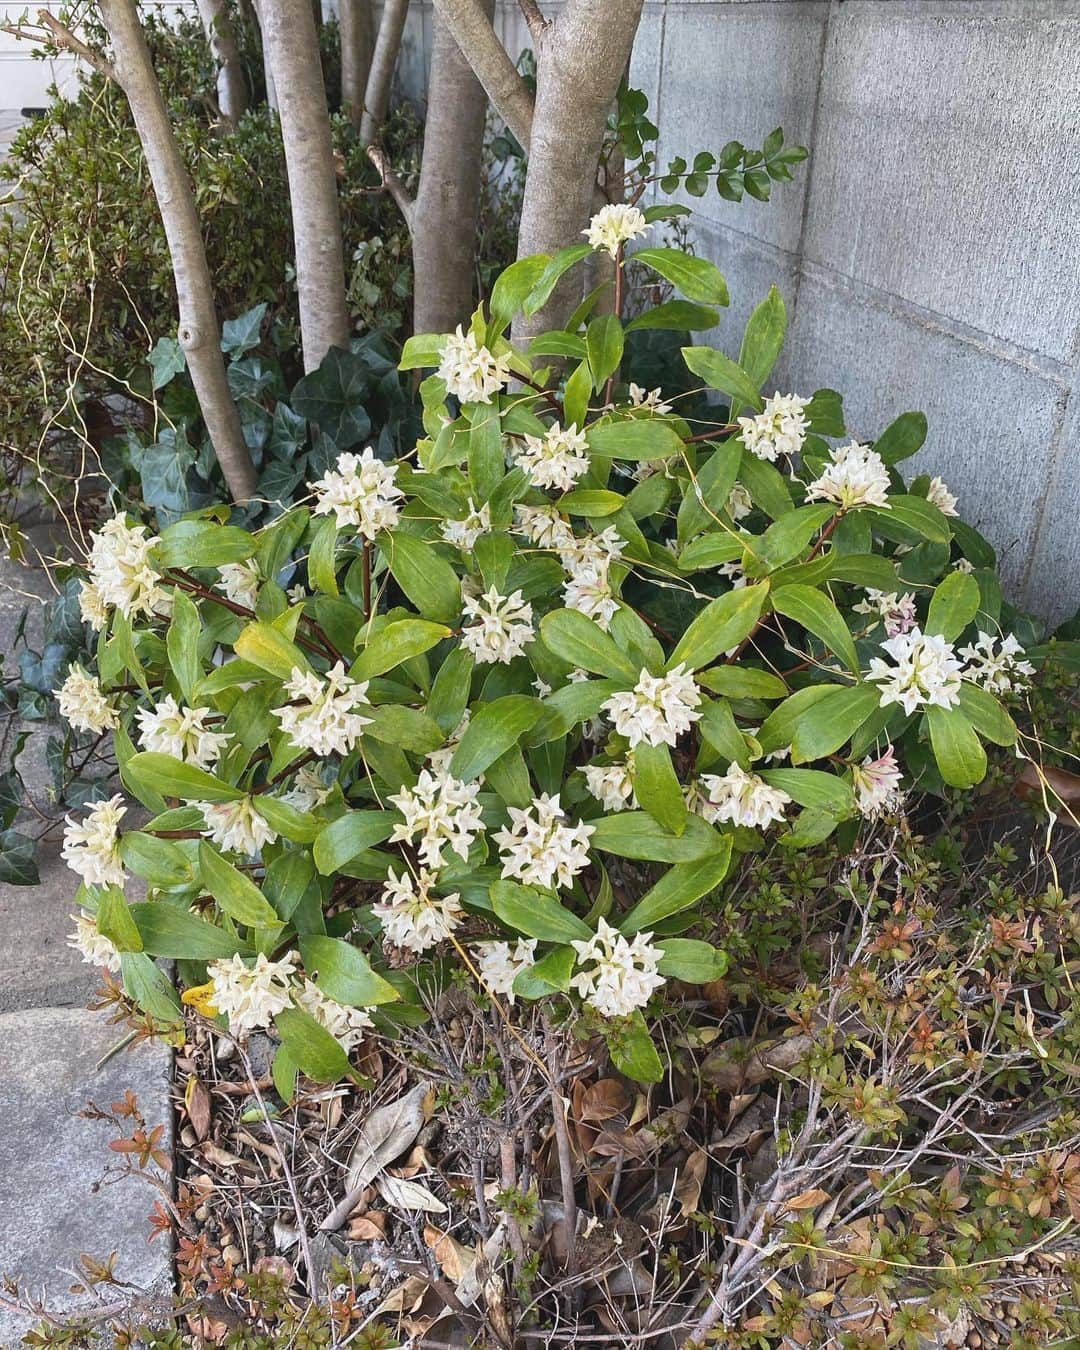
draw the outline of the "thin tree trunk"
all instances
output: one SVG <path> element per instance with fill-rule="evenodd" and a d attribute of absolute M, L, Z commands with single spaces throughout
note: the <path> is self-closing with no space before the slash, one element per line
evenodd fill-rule
<path fill-rule="evenodd" d="M 100 10 L 111 40 L 114 61 L 110 69 L 128 99 L 162 217 L 173 266 L 179 309 L 178 335 L 204 419 L 230 493 L 235 501 L 248 500 L 255 490 L 256 474 L 228 384 L 220 344 L 220 333 L 202 233 L 189 176 L 176 143 L 133 0 L 100 0 Z"/>
<path fill-rule="evenodd" d="M 267 106 L 274 111 L 278 111 L 278 102 L 265 32 L 263 5 L 263 0 L 254 0 L 262 53 Z"/>
<path fill-rule="evenodd" d="M 330 346 L 348 347 L 351 329 L 346 301 L 342 236 L 332 138 L 313 15 L 310 6 L 297 0 L 261 0 L 264 40 L 267 45 L 278 98 L 291 201 L 301 329 L 305 371 L 318 368 Z"/>
<path fill-rule="evenodd" d="M 355 127 L 359 128 L 362 118 L 366 88 L 374 51 L 374 20 L 371 0 L 339 0 L 339 21 L 341 48 L 341 105 Z"/>
<path fill-rule="evenodd" d="M 570 0 L 566 8 L 549 27 L 537 52 L 537 90 L 518 244 L 518 258 L 555 250 L 580 241 L 593 209 L 597 166 L 607 118 L 628 60 L 641 13 L 642 0 Z M 514 338 L 525 338 L 565 322 L 582 296 L 581 273 L 571 268 L 544 309 L 530 319 L 520 319 L 514 326 Z"/>
<path fill-rule="evenodd" d="M 487 96 L 438 10 L 433 13 L 433 38 L 421 172 L 413 216 L 414 300 L 414 331 L 443 333 L 467 321 L 472 310 L 474 258 L 481 186 L 482 152 Z M 494 13 L 494 0 L 480 0 L 489 21 Z"/>
<path fill-rule="evenodd" d="M 228 11 L 226 0 L 198 0 L 198 9 L 218 71 L 217 81 L 219 110 L 223 121 L 234 126 L 246 110 L 248 102 L 248 94 L 235 35 Z"/>
<path fill-rule="evenodd" d="M 376 140 L 387 115 L 392 84 L 408 10 L 408 0 L 385 0 L 366 88 L 360 130 L 361 144 L 368 145 Z"/>
<path fill-rule="evenodd" d="M 532 94 L 499 39 L 479 0 L 434 0 L 435 7 L 454 35 L 460 49 L 468 58 L 477 77 L 485 89 L 492 105 L 527 152 L 530 144 L 533 109 Z M 541 44 L 547 26 L 536 5 L 532 3 L 526 9 L 529 25 L 537 47 Z"/>

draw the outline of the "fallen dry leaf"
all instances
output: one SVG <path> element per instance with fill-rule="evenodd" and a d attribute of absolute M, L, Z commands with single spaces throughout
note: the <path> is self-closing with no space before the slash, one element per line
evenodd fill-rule
<path fill-rule="evenodd" d="M 433 1096 L 430 1084 L 423 1082 L 402 1097 L 371 1112 L 365 1120 L 349 1158 L 346 1186 L 347 1192 L 343 1199 L 320 1225 L 324 1231 L 331 1231 L 342 1226 L 365 1188 L 391 1163 L 412 1146 L 423 1125 L 430 1115 Z"/>
<path fill-rule="evenodd" d="M 593 1123 L 601 1123 L 624 1113 L 631 1104 L 630 1094 L 622 1083 L 612 1078 L 605 1078 L 594 1083 L 583 1091 L 580 1102 L 580 1119 Z"/>
<path fill-rule="evenodd" d="M 704 1180 L 708 1166 L 708 1155 L 704 1149 L 697 1148 L 690 1154 L 680 1172 L 678 1183 L 675 1190 L 675 1198 L 680 1202 L 682 1215 L 686 1216 L 698 1209 Z"/>
<path fill-rule="evenodd" d="M 193 1075 L 188 1078 L 185 1089 L 184 1100 L 185 1109 L 198 1142 L 204 1141 L 208 1136 L 211 1119 L 211 1096 L 205 1084 L 197 1077 Z"/>
<path fill-rule="evenodd" d="M 1014 784 L 1015 794 L 1027 799 L 1042 800 L 1046 797 L 1051 810 L 1056 809 L 1055 797 L 1066 809 L 1060 813 L 1060 818 L 1075 827 L 1080 827 L 1080 776 L 1060 768 L 1038 766 L 1029 761 Z"/>
<path fill-rule="evenodd" d="M 349 1223 L 348 1236 L 351 1241 L 381 1241 L 385 1240 L 388 1215 L 383 1211 L 369 1211 L 361 1215 L 353 1217 Z"/>
<path fill-rule="evenodd" d="M 415 1181 L 385 1174 L 377 1179 L 376 1184 L 382 1197 L 387 1204 L 399 1209 L 440 1214 L 448 1212 L 448 1206 L 440 1200 L 426 1187 Z"/>
<path fill-rule="evenodd" d="M 466 1272 L 474 1266 L 477 1260 L 477 1252 L 461 1243 L 449 1233 L 430 1225 L 425 1225 L 423 1235 L 425 1243 L 432 1252 L 443 1274 L 456 1285 L 460 1282 Z"/>
<path fill-rule="evenodd" d="M 404 1282 L 391 1291 L 375 1311 L 375 1315 L 390 1313 L 412 1313 L 420 1306 L 430 1286 L 427 1280 L 416 1276 L 408 1276 Z"/>
<path fill-rule="evenodd" d="M 817 1208 L 831 1199 L 830 1193 L 820 1189 L 815 1188 L 800 1193 L 784 1202 L 784 1208 L 793 1211 L 802 1211 Z"/>
<path fill-rule="evenodd" d="M 808 1053 L 814 1043 L 810 1035 L 801 1033 L 788 1038 L 759 1045 L 748 1053 L 747 1042 L 742 1038 L 726 1041 L 703 1060 L 701 1073 L 711 1085 L 728 1092 L 741 1093 L 746 1089 L 788 1072 Z"/>

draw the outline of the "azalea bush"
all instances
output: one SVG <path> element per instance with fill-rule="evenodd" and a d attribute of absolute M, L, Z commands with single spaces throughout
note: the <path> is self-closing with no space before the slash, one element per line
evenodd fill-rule
<path fill-rule="evenodd" d="M 644 239 L 673 208 L 604 207 L 579 246 L 512 264 L 466 331 L 410 338 L 400 368 L 422 371 L 423 434 L 407 454 L 366 446 L 361 422 L 334 418 L 335 455 L 308 484 L 309 497 L 258 530 L 243 529 L 222 507 L 191 513 L 159 531 L 120 515 L 95 534 L 78 603 L 97 641 L 94 662 L 73 665 L 57 693 L 61 713 L 81 737 L 111 738 L 123 786 L 143 811 L 116 795 L 68 822 L 63 855 L 80 878 L 77 945 L 121 976 L 127 993 L 163 1028 L 179 1020 L 179 996 L 154 958 L 175 959 L 185 1001 L 238 1037 L 274 1028 L 276 1087 L 290 1098 L 298 1072 L 322 1081 L 353 1073 L 348 1055 L 369 1028 L 423 1020 L 427 985 L 465 978 L 500 1004 L 542 1000 L 549 1016 L 605 1037 L 617 1069 L 642 1082 L 663 1076 L 646 1013 L 674 984 L 709 985 L 727 969 L 714 924 L 732 859 L 774 844 L 794 853 L 833 838 L 848 847 L 864 820 L 900 811 L 906 789 L 972 788 L 987 772 L 985 742 L 1012 747 L 1018 732 L 1002 700 L 1031 674 L 985 540 L 959 518 L 957 499 L 940 479 L 904 481 L 897 466 L 923 444 L 925 418 L 905 412 L 870 445 L 849 439 L 838 393 L 762 395 L 782 347 L 786 312 L 775 289 L 751 315 L 737 360 L 707 346 L 682 347 L 695 383 L 694 417 L 682 416 L 679 398 L 623 384 L 618 373 L 630 332 L 711 328 L 728 293 L 715 265 Z M 515 350 L 506 334 L 515 315 L 539 313 L 562 275 L 599 249 L 615 264 L 614 313 L 598 314 L 595 291 L 566 325 Z M 680 293 L 626 322 L 620 317 L 626 244 L 641 239 L 633 260 Z M 129 876 L 146 882 L 145 900 L 124 893 Z"/>

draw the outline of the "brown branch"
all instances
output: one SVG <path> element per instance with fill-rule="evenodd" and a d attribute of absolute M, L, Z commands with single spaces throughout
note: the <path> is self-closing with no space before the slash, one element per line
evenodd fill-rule
<path fill-rule="evenodd" d="M 415 203 L 405 187 L 390 165 L 386 156 L 380 146 L 372 144 L 367 146 L 366 153 L 379 174 L 383 185 L 399 208 L 407 226 L 411 234 Z"/>
<path fill-rule="evenodd" d="M 528 151 L 532 135 L 533 97 L 477 0 L 435 0 L 436 7 L 487 94 L 493 106 L 524 149 Z"/>
<path fill-rule="evenodd" d="M 80 40 L 53 15 L 45 9 L 40 9 L 38 15 L 41 25 L 48 30 L 57 43 L 85 61 L 99 72 L 119 84 L 115 68 L 102 54 L 95 51 Z M 17 37 L 31 36 L 17 26 L 5 25 L 3 30 Z"/>
<path fill-rule="evenodd" d="M 535 0 L 518 0 L 521 11 L 525 19 L 531 35 L 537 46 L 541 42 L 551 25 L 550 21 L 546 19 Z"/>

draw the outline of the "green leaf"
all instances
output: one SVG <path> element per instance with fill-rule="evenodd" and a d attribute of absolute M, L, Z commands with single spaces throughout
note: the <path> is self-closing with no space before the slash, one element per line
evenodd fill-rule
<path fill-rule="evenodd" d="M 730 835 L 720 835 L 721 845 L 715 852 L 698 860 L 673 866 L 665 874 L 627 914 L 618 925 L 620 932 L 630 937 L 639 931 L 650 930 L 661 921 L 687 909 L 719 886 L 728 872 L 732 851 L 732 839 Z"/>
<path fill-rule="evenodd" d="M 455 624 L 461 613 L 461 596 L 460 583 L 451 565 L 429 544 L 399 530 L 381 537 L 381 546 L 391 572 L 408 599 L 424 617 L 445 624 Z"/>
<path fill-rule="evenodd" d="M 556 505 L 559 512 L 588 518 L 603 518 L 613 515 L 626 505 L 627 500 L 622 494 L 607 490 L 585 489 L 577 489 L 566 494 L 557 501 Z"/>
<path fill-rule="evenodd" d="M 448 339 L 446 334 L 418 334 L 407 338 L 398 361 L 398 369 L 403 371 L 421 368 L 435 368 L 440 365 L 442 349 Z"/>
<path fill-rule="evenodd" d="M 311 542 L 307 562 L 307 569 L 310 582 L 316 589 L 325 594 L 335 596 L 339 594 L 335 566 L 338 531 L 335 517 L 329 515 L 318 527 Z"/>
<path fill-rule="evenodd" d="M 715 693 L 734 699 L 771 699 L 784 698 L 790 691 L 782 679 L 772 673 L 743 666 L 720 666 L 698 673 L 697 682 Z"/>
<path fill-rule="evenodd" d="M 959 695 L 959 708 L 982 738 L 1001 746 L 1010 746 L 1016 743 L 1018 732 L 1014 721 L 998 700 L 991 693 L 965 680 L 961 685 Z"/>
<path fill-rule="evenodd" d="M 753 310 L 745 330 L 738 362 L 756 389 L 760 388 L 773 370 L 783 345 L 787 320 L 784 302 L 779 289 L 772 285 L 766 298 Z M 731 415 L 734 419 L 736 410 L 733 406 Z"/>
<path fill-rule="evenodd" d="M 550 612 L 541 620 L 541 635 L 544 643 L 553 653 L 573 666 L 632 685 L 639 679 L 640 670 L 620 649 L 610 635 L 602 630 L 596 622 L 578 611 L 563 609 Z"/>
<path fill-rule="evenodd" d="M 924 444 L 928 431 L 928 423 L 925 414 L 921 412 L 905 412 L 898 417 L 882 434 L 874 444 L 874 449 L 887 466 L 891 466 L 915 454 Z"/>
<path fill-rule="evenodd" d="M 537 286 L 552 260 L 548 254 L 536 254 L 520 259 L 506 267 L 496 279 L 489 298 L 489 308 L 491 319 L 489 335 L 493 337 L 500 334 L 524 305 L 528 296 Z"/>
<path fill-rule="evenodd" d="M 366 957 L 351 943 L 330 937 L 318 935 L 303 935 L 298 939 L 305 970 L 310 974 L 317 972 L 317 985 L 327 996 L 341 1003 L 356 1007 L 371 1007 L 399 1000 L 400 996 L 397 990 L 372 969 Z"/>
<path fill-rule="evenodd" d="M 152 386 L 155 391 L 162 388 L 171 382 L 174 377 L 186 369 L 186 355 L 177 338 L 161 337 L 150 352 L 147 359 L 152 371 Z"/>
<path fill-rule="evenodd" d="M 444 742 L 444 735 L 438 724 L 424 713 L 411 707 L 387 704 L 373 709 L 370 715 L 370 723 L 364 730 L 364 734 L 386 744 L 395 745 L 411 753 L 426 755 L 441 747 Z"/>
<path fill-rule="evenodd" d="M 333 1035 L 307 1013 L 292 1006 L 275 1015 L 275 1025 L 290 1060 L 307 1076 L 317 1082 L 334 1082 L 351 1075 L 351 1067 L 347 1055 Z"/>
<path fill-rule="evenodd" d="M 170 666 L 179 685 L 184 701 L 190 704 L 193 700 L 194 692 L 203 674 L 198 652 L 198 644 L 201 626 L 197 607 L 187 594 L 178 588 L 174 588 L 172 614 L 166 634 L 166 650 Z"/>
<path fill-rule="evenodd" d="M 170 840 L 157 838 L 151 834 L 138 831 L 129 831 L 122 836 L 120 847 L 121 857 L 128 870 L 156 886 L 172 886 L 190 883 L 193 878 L 193 871 L 187 854 L 180 845 Z"/>
<path fill-rule="evenodd" d="M 791 619 L 822 640 L 831 651 L 840 657 L 854 674 L 859 674 L 859 662 L 852 636 L 835 604 L 825 592 L 810 586 L 793 584 L 777 589 L 772 596 L 772 606 L 775 612 Z"/>
<path fill-rule="evenodd" d="M 583 427 L 586 421 L 589 409 L 589 396 L 592 389 L 592 374 L 587 360 L 582 360 L 565 381 L 563 396 L 564 419 L 567 426 Z"/>
<path fill-rule="evenodd" d="M 459 724 L 469 702 L 471 679 L 475 664 L 472 655 L 461 647 L 452 647 L 444 659 L 432 684 L 427 706 L 428 715 L 435 720 L 446 735 L 452 734 Z"/>
<path fill-rule="evenodd" d="M 711 757 L 699 751 L 699 767 L 703 767 L 717 755 L 729 761 L 734 762 L 745 768 L 749 766 L 749 751 L 746 740 L 737 725 L 730 707 L 726 702 L 708 701 L 702 709 L 702 715 L 698 725 L 705 747 L 714 753 Z"/>
<path fill-rule="evenodd" d="M 836 514 L 836 507 L 830 504 L 812 504 L 789 511 L 769 526 L 748 551 L 749 560 L 745 569 L 748 576 L 756 576 L 778 569 L 804 551 L 813 537 Z"/>
<path fill-rule="evenodd" d="M 678 567 L 685 572 L 714 568 L 742 557 L 748 538 L 731 530 L 724 532 L 719 531 L 702 535 L 688 543 L 679 555 Z"/>
<path fill-rule="evenodd" d="M 261 327 L 269 306 L 264 302 L 249 309 L 240 315 L 224 322 L 222 326 L 221 351 L 238 358 L 257 347 L 261 339 Z"/>
<path fill-rule="evenodd" d="M 827 697 L 815 703 L 798 721 L 792 739 L 792 762 L 796 764 L 822 758 L 833 753 L 843 745 L 879 706 L 880 694 L 875 685 L 859 684 L 844 688 L 830 688 Z M 765 750 L 765 743 L 759 734 L 759 741 Z"/>
<path fill-rule="evenodd" d="M 204 801 L 214 803 L 233 801 L 245 796 L 241 790 L 227 784 L 208 772 L 177 760 L 173 756 L 162 753 L 145 751 L 135 754 L 125 765 L 124 773 L 137 786 L 142 786 L 164 797 L 178 797 L 193 801 Z"/>
<path fill-rule="evenodd" d="M 954 641 L 975 617 L 980 607 L 980 591 L 978 583 L 972 575 L 954 570 L 935 589 L 930 601 L 924 632 L 933 635 L 939 635 L 950 641 Z"/>
<path fill-rule="evenodd" d="M 326 353 L 318 369 L 305 375 L 294 387 L 291 402 L 292 409 L 302 417 L 317 423 L 321 431 L 333 444 L 336 451 L 346 450 L 367 438 L 371 431 L 371 420 L 365 407 L 371 375 L 367 360 L 363 355 L 332 346 Z"/>
<path fill-rule="evenodd" d="M 726 306 L 729 302 L 728 288 L 718 268 L 706 259 L 691 256 L 677 249 L 648 247 L 636 250 L 633 255 L 635 263 L 649 267 L 674 285 L 689 300 L 711 305 Z"/>
<path fill-rule="evenodd" d="M 307 674 L 312 669 L 303 651 L 278 628 L 269 623 L 253 622 L 243 629 L 233 644 L 236 654 L 246 661 L 282 681 L 288 680 L 296 668 Z"/>
<path fill-rule="evenodd" d="M 349 673 L 356 680 L 369 680 L 394 669 L 405 662 L 429 650 L 453 632 L 448 626 L 420 619 L 405 619 L 388 624 L 365 642 Z"/>
<path fill-rule="evenodd" d="M 794 509 L 788 483 L 772 463 L 759 459 L 744 447 L 738 476 L 750 495 L 753 503 L 773 519 L 777 520 Z"/>
<path fill-rule="evenodd" d="M 919 496 L 889 495 L 889 508 L 873 507 L 860 508 L 873 518 L 875 531 L 885 538 L 903 544 L 913 545 L 924 541 L 948 543 L 951 537 L 949 521 L 936 506 Z"/>
<path fill-rule="evenodd" d="M 605 680 L 570 682 L 543 700 L 543 713 L 529 733 L 523 739 L 523 744 L 528 748 L 539 746 L 566 735 L 574 727 L 597 715 L 603 703 L 622 687 L 622 683 Z"/>
<path fill-rule="evenodd" d="M 737 647 L 754 629 L 769 592 L 768 582 L 764 582 L 731 591 L 710 602 L 692 621 L 677 644 L 667 663 L 667 669 L 671 670 L 684 663 L 690 670 L 696 670 L 709 664 L 719 654 Z"/>
<path fill-rule="evenodd" d="M 741 461 L 742 449 L 740 442 L 733 439 L 718 444 L 693 477 L 691 486 L 685 493 L 677 514 L 677 537 L 680 542 L 691 539 L 702 529 L 713 523 L 718 523 L 722 513 L 726 516 L 729 497 L 737 478 Z M 708 565 L 708 563 L 687 563 L 685 550 L 679 563 L 685 567 Z M 658 474 L 644 481 L 664 481 Z M 735 551 L 727 561 L 739 556 Z M 729 542 L 733 536 L 729 533 L 726 538 Z"/>
<path fill-rule="evenodd" d="M 587 347 L 584 339 L 576 334 L 557 330 L 539 335 L 529 343 L 528 353 L 531 360 L 545 356 L 555 356 L 583 362 L 587 356 Z"/>
<path fill-rule="evenodd" d="M 321 910 L 321 897 L 318 893 L 315 864 L 309 851 L 289 851 L 278 855 L 267 867 L 263 885 L 264 893 L 281 919 L 288 920 L 294 916 L 308 892 L 313 888 Z"/>
<path fill-rule="evenodd" d="M 132 915 L 122 889 L 116 886 L 107 886 L 100 893 L 96 919 L 98 929 L 121 952 L 137 952 L 143 950 L 144 944 L 140 931 Z"/>
<path fill-rule="evenodd" d="M 179 997 L 170 980 L 145 952 L 126 952 L 121 954 L 121 971 L 124 988 L 131 999 L 157 1022 L 167 1026 L 173 1026 L 181 1022 Z"/>
<path fill-rule="evenodd" d="M 161 900 L 153 902 L 138 902 L 130 906 L 131 915 L 140 933 L 143 949 L 152 956 L 181 960 L 207 961 L 215 959 L 225 959 L 245 949 L 243 944 L 222 929 L 196 916 L 180 905 Z"/>
<path fill-rule="evenodd" d="M 666 745 L 654 746 L 643 742 L 634 752 L 634 778 L 635 792 L 641 807 L 660 824 L 675 835 L 682 835 L 688 818 L 688 810 L 679 782 L 672 765 L 670 751 Z"/>
<path fill-rule="evenodd" d="M 477 402 L 467 410 L 470 427 L 467 438 L 467 455 L 469 478 L 473 494 L 478 501 L 487 501 L 503 478 L 505 466 L 501 421 L 497 408 Z"/>
<path fill-rule="evenodd" d="M 532 1000 L 547 996 L 555 992 L 567 993 L 576 957 L 575 951 L 570 946 L 557 946 L 532 966 L 519 971 L 513 982 L 513 991 L 517 996 Z"/>
<path fill-rule="evenodd" d="M 451 760 L 450 771 L 455 778 L 468 782 L 476 778 L 506 751 L 520 741 L 523 736 L 539 719 L 544 708 L 537 699 L 518 694 L 509 694 L 478 706 Z"/>
<path fill-rule="evenodd" d="M 201 568 L 246 561 L 256 552 L 257 542 L 251 534 L 237 527 L 222 525 L 209 521 L 181 520 L 163 530 L 154 551 L 162 568 Z"/>
<path fill-rule="evenodd" d="M 579 244 L 564 248 L 555 253 L 546 264 L 538 279 L 529 292 L 522 307 L 524 314 L 530 316 L 536 313 L 544 306 L 558 282 L 567 270 L 586 257 L 592 251 L 589 244 Z"/>
<path fill-rule="evenodd" d="M 707 942 L 689 939 L 666 938 L 658 944 L 663 954 L 657 965 L 658 972 L 667 977 L 694 984 L 705 984 L 723 978 L 729 963 L 726 953 L 717 949 Z"/>
<path fill-rule="evenodd" d="M 716 325 L 719 320 L 718 312 L 713 308 L 681 300 L 672 300 L 649 308 L 626 325 L 626 332 L 649 329 L 664 329 L 685 332 L 704 331 Z"/>
<path fill-rule="evenodd" d="M 794 692 L 781 703 L 766 719 L 756 736 L 763 753 L 767 754 L 791 746 L 796 727 L 800 721 L 816 704 L 829 698 L 838 690 L 839 686 L 818 684 L 805 687 Z"/>
<path fill-rule="evenodd" d="M 238 922 L 257 928 L 280 928 L 282 924 L 275 911 L 249 877 L 232 865 L 204 838 L 199 843 L 198 853 L 199 871 L 204 885 L 223 911 Z"/>
<path fill-rule="evenodd" d="M 600 818 L 593 823 L 594 831 L 590 839 L 592 849 L 638 860 L 674 863 L 692 862 L 712 856 L 730 846 L 730 836 L 722 835 L 698 816 L 690 814 L 683 835 L 672 835 L 646 813 L 638 811 L 620 813 Z"/>
<path fill-rule="evenodd" d="M 935 759 L 943 780 L 951 786 L 962 789 L 974 786 L 985 776 L 987 765 L 986 754 L 968 718 L 960 708 L 943 708 L 929 705 L 926 710 L 926 718 Z"/>
<path fill-rule="evenodd" d="M 641 1009 L 637 1010 L 627 1018 L 612 1019 L 604 1024 L 604 1033 L 612 1063 L 617 1070 L 635 1082 L 654 1083 L 661 1081 L 664 1075 L 664 1066 L 653 1042 Z"/>
<path fill-rule="evenodd" d="M 613 314 L 598 317 L 591 320 L 586 331 L 587 356 L 592 376 L 594 391 L 599 392 L 608 378 L 613 375 L 622 360 L 624 344 L 624 334 L 620 319 Z"/>
<path fill-rule="evenodd" d="M 279 1044 L 271 1064 L 271 1074 L 275 1089 L 284 1102 L 291 1104 L 295 1097 L 299 1067 L 294 1056 L 284 1044 Z"/>
<path fill-rule="evenodd" d="M 855 804 L 851 786 L 834 774 L 822 771 L 796 768 L 759 769 L 759 776 L 771 785 L 785 792 L 800 806 L 826 811 L 841 817 L 852 814 Z"/>
<path fill-rule="evenodd" d="M 381 810 L 348 811 L 322 829 L 314 844 L 313 856 L 320 875 L 332 875 L 367 849 L 386 840 L 400 818 L 396 812 Z"/>
<path fill-rule="evenodd" d="M 708 386 L 727 395 L 732 402 L 732 406 L 743 403 L 760 410 L 762 403 L 757 387 L 747 373 L 735 362 L 721 352 L 707 346 L 689 347 L 682 348 L 682 354 L 689 369 L 704 380 Z"/>
<path fill-rule="evenodd" d="M 321 822 L 308 811 L 303 811 L 278 797 L 265 793 L 252 796 L 252 804 L 257 813 L 263 817 L 278 834 L 291 841 L 301 843 L 310 843 L 316 838 L 321 828 Z"/>
<path fill-rule="evenodd" d="M 497 881 L 490 886 L 490 897 L 496 916 L 517 932 L 540 940 L 567 944 L 574 940 L 588 941 L 593 935 L 592 930 L 577 916 L 567 909 L 554 897 L 534 889 L 509 881 Z"/>
<path fill-rule="evenodd" d="M 880 555 L 864 553 L 841 553 L 834 549 L 830 555 L 831 560 L 830 579 L 837 581 L 883 591 L 887 594 L 895 592 L 899 586 L 895 568 L 890 560 Z"/>
<path fill-rule="evenodd" d="M 585 429 L 590 450 L 606 458 L 648 460 L 665 458 L 682 452 L 683 442 L 670 422 L 654 416 L 629 419 L 597 421 Z"/>

